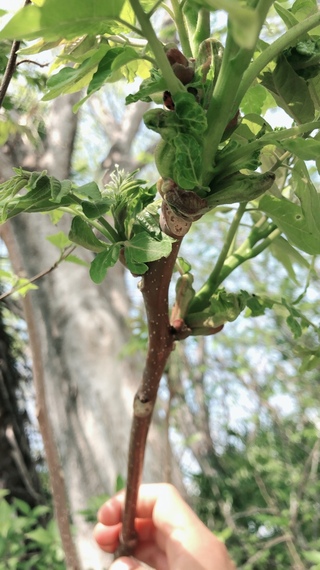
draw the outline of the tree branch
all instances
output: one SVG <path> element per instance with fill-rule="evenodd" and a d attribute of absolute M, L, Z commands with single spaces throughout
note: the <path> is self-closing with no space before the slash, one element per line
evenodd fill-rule
<path fill-rule="evenodd" d="M 1 107 L 16 67 L 17 53 L 19 49 L 20 45 L 20 41 L 14 41 L 12 45 L 9 58 L 3 78 L 0 88 L 0 107 Z M 25 6 L 31 3 L 31 0 L 25 0 L 24 6 Z"/>
<path fill-rule="evenodd" d="M 63 547 L 65 553 L 66 563 L 68 570 L 80 570 L 80 566 L 72 537 L 69 520 L 68 503 L 62 471 L 54 439 L 47 406 L 44 381 L 44 371 L 40 347 L 41 343 L 35 317 L 30 294 L 27 294 L 23 301 L 25 315 L 25 319 L 27 324 L 33 364 L 33 375 L 36 395 L 37 411 L 37 416 L 42 437 L 48 466 L 50 481 L 52 487 L 54 507 Z M 21 267 L 21 262 L 12 231 L 8 223 L 1 228 L 2 237 L 6 245 L 15 272 L 19 274 Z"/>
<path fill-rule="evenodd" d="M 34 276 L 28 280 L 28 284 L 34 283 L 38 280 L 47 275 L 57 268 L 62 261 L 63 261 L 75 250 L 77 246 L 69 247 L 62 253 L 57 261 L 48 268 L 38 273 Z M 0 302 L 26 286 L 26 283 L 24 282 L 13 287 L 8 291 L 0 295 Z"/>
<path fill-rule="evenodd" d="M 134 414 L 131 431 L 129 449 L 126 499 L 123 522 L 121 541 L 119 548 L 115 554 L 115 558 L 132 554 L 136 544 L 136 534 L 134 528 L 138 491 L 141 480 L 146 442 L 148 432 L 157 395 L 158 388 L 167 360 L 172 350 L 175 338 L 174 329 L 170 326 L 168 308 L 168 290 L 176 258 L 182 240 L 177 240 L 173 245 L 172 251 L 169 257 L 150 263 L 148 272 L 143 276 L 141 287 L 147 316 L 149 340 L 148 351 L 141 384 L 134 398 Z"/>

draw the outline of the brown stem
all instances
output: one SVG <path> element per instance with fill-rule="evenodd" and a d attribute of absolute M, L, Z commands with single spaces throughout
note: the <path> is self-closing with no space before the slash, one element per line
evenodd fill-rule
<path fill-rule="evenodd" d="M 129 450 L 126 499 L 123 520 L 123 524 L 120 545 L 115 554 L 115 558 L 132 554 L 136 545 L 136 536 L 134 525 L 139 484 L 141 480 L 147 435 L 157 395 L 158 388 L 167 360 L 172 350 L 175 337 L 175 331 L 170 325 L 168 309 L 168 291 L 175 262 L 182 239 L 178 239 L 173 245 L 172 251 L 169 257 L 158 260 L 149 264 L 149 269 L 143 278 L 141 288 L 146 309 L 149 337 L 148 351 L 142 380 L 134 399 L 134 414 L 132 423 Z"/>
<path fill-rule="evenodd" d="M 58 267 L 60 263 L 68 257 L 76 248 L 76 246 L 72 246 L 67 248 L 55 263 L 47 269 L 40 272 L 33 277 L 28 280 L 28 284 L 31 284 L 42 278 L 50 273 Z M 23 285 L 17 285 L 7 292 L 0 295 L 0 301 L 5 299 L 21 289 L 21 288 L 25 287 L 26 283 L 21 284 Z"/>
<path fill-rule="evenodd" d="M 44 377 L 44 370 L 41 352 L 41 341 L 35 317 L 31 298 L 29 292 L 23 300 L 25 318 L 27 325 L 32 356 L 33 370 L 33 376 L 36 394 L 37 416 L 44 446 L 52 491 L 53 500 L 55 512 L 63 547 L 65 553 L 66 565 L 69 570 L 80 570 L 80 566 L 71 533 L 68 508 L 68 504 L 63 475 L 49 417 L 48 407 L 46 401 Z M 1 235 L 7 247 L 12 265 L 16 274 L 19 274 L 21 270 L 21 261 L 17 246 L 14 239 L 13 232 L 7 222 L 1 229 Z"/>
<path fill-rule="evenodd" d="M 14 73 L 16 66 L 17 52 L 20 46 L 20 41 L 14 41 L 12 45 L 9 58 L 3 78 L 0 88 L 0 107 L 1 107 L 5 96 Z M 31 3 L 31 0 L 25 0 L 24 6 L 25 6 Z"/>

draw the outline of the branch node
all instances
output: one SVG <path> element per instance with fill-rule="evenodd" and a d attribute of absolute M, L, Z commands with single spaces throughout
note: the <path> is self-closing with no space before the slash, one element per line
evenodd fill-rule
<path fill-rule="evenodd" d="M 147 399 L 143 399 L 137 394 L 134 399 L 134 404 L 133 406 L 134 410 L 134 414 L 135 416 L 140 418 L 144 418 L 148 416 L 152 413 L 153 409 L 153 402 Z"/>

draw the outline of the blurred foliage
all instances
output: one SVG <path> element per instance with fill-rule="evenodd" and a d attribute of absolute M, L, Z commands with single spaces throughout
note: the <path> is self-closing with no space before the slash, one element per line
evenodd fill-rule
<path fill-rule="evenodd" d="M 6 490 L 0 490 L 0 570 L 30 570 L 34 569 L 43 570 L 49 568 L 53 570 L 65 570 L 64 557 L 56 524 L 52 518 L 51 509 L 43 504 L 32 508 L 24 501 L 14 498 L 11 504 L 6 501 Z"/>

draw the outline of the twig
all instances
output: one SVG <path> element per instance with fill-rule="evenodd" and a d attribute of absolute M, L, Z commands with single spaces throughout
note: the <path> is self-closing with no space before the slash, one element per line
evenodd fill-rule
<path fill-rule="evenodd" d="M 3 78 L 0 88 L 0 107 L 1 107 L 5 96 L 14 73 L 16 66 L 17 52 L 20 46 L 20 41 L 15 40 L 12 45 L 9 58 Z M 25 6 L 31 3 L 31 0 L 25 0 L 24 6 Z"/>
<path fill-rule="evenodd" d="M 53 265 L 47 269 L 40 272 L 33 277 L 28 280 L 28 283 L 31 284 L 52 272 L 53 270 L 57 268 L 60 263 L 64 260 L 75 250 L 77 246 L 73 246 L 66 251 L 65 251 Z M 0 295 L 0 301 L 10 296 L 14 293 L 25 287 L 28 284 L 24 283 L 23 284 L 19 284 L 15 286 L 9 291 Z"/>
<path fill-rule="evenodd" d="M 15 64 L 17 68 L 20 64 L 28 63 L 41 67 L 41 68 L 46 67 L 51 64 L 47 63 L 44 63 L 42 64 L 34 60 L 28 59 L 24 59 Z"/>
<path fill-rule="evenodd" d="M 167 360 L 172 350 L 175 339 L 174 330 L 170 325 L 168 310 L 168 291 L 173 269 L 180 245 L 181 240 L 177 240 L 173 245 L 172 251 L 169 257 L 158 260 L 149 264 L 149 269 L 143 278 L 141 288 L 146 309 L 149 335 L 149 343 L 146 363 L 141 384 L 134 398 L 134 415 L 131 430 L 128 459 L 128 469 L 126 499 L 123 521 L 122 533 L 119 547 L 115 554 L 115 558 L 132 554 L 136 545 L 136 534 L 134 528 L 134 522 L 136 514 L 136 506 L 139 486 L 141 481 L 146 441 L 148 432 L 157 395 L 158 388 Z"/>
<path fill-rule="evenodd" d="M 258 561 L 263 555 L 264 551 L 276 545 L 285 542 L 287 542 L 289 538 L 291 541 L 291 536 L 289 535 L 282 535 L 284 536 L 277 537 L 270 540 L 265 543 L 262 548 L 247 560 L 246 561 L 244 565 L 239 568 L 239 570 L 241 570 L 248 567 L 248 565 L 251 565 Z"/>
<path fill-rule="evenodd" d="M 68 570 L 80 570 L 80 566 L 72 537 L 69 520 L 68 501 L 65 488 L 64 480 L 50 421 L 46 399 L 44 377 L 44 370 L 41 352 L 41 341 L 34 313 L 31 297 L 28 293 L 23 300 L 25 319 L 27 324 L 33 364 L 33 376 L 36 394 L 37 416 L 42 437 L 47 461 L 50 480 L 52 488 L 53 501 L 57 521 L 65 554 L 66 564 Z M 7 247 L 12 264 L 16 273 L 20 273 L 21 265 L 20 256 L 9 224 L 7 223 L 1 230 L 2 237 Z"/>

